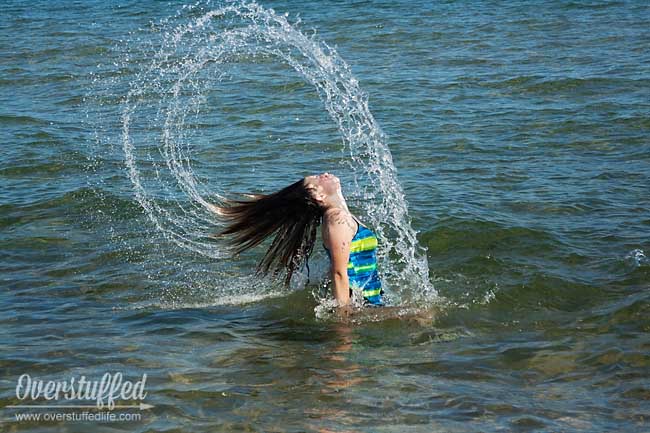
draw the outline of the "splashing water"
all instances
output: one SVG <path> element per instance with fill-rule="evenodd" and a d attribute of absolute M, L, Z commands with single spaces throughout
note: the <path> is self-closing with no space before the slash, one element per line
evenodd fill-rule
<path fill-rule="evenodd" d="M 634 263 L 635 267 L 639 267 L 643 265 L 644 263 L 648 263 L 648 258 L 645 254 L 643 250 L 639 249 L 634 249 L 625 256 L 625 258 L 630 260 Z"/>
<path fill-rule="evenodd" d="M 407 212 L 407 205 L 384 135 L 376 123 L 368 107 L 368 101 L 345 61 L 328 45 L 304 34 L 284 16 L 254 3 L 230 3 L 210 10 L 204 6 L 183 7 L 177 15 L 151 28 L 162 35 L 160 45 L 150 55 L 130 53 L 125 62 L 141 66 L 122 104 L 121 141 L 129 177 L 137 200 L 159 232 L 177 245 L 206 257 L 217 259 L 230 258 L 230 251 L 210 236 L 221 228 L 210 211 L 210 203 L 219 203 L 237 183 L 231 178 L 251 176 L 241 172 L 242 162 L 227 159 L 228 124 L 224 125 L 220 141 L 200 136 L 207 123 L 218 122 L 209 109 L 219 104 L 219 90 L 227 80 L 243 80 L 246 68 L 284 68 L 283 73 L 297 73 L 303 82 L 311 85 L 340 134 L 342 157 L 337 161 L 344 169 L 341 183 L 348 176 L 351 191 L 344 192 L 352 208 L 361 209 L 366 224 L 375 230 L 380 240 L 379 263 L 382 278 L 393 302 L 429 303 L 437 297 L 428 277 L 428 266 L 424 250 L 419 246 Z M 208 154 L 221 159 L 223 165 L 218 173 L 203 160 Z M 275 185 L 276 190 L 295 180 L 287 167 L 282 184 Z M 246 102 L 238 100 L 234 107 L 228 106 L 229 119 L 236 118 L 237 108 Z M 253 122 L 249 127 L 253 130 L 261 125 Z M 262 147 L 274 146 L 271 140 Z"/>

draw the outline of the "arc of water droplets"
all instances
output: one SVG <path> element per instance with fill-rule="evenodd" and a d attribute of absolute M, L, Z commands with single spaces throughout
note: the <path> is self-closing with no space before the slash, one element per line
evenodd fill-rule
<path fill-rule="evenodd" d="M 363 200 L 368 219 L 382 241 L 379 257 L 382 278 L 391 283 L 400 298 L 429 301 L 437 296 L 429 281 L 427 260 L 410 225 L 404 193 L 397 179 L 396 172 L 385 138 L 370 112 L 367 99 L 347 65 L 332 48 L 301 33 L 282 16 L 255 3 L 239 3 L 210 11 L 186 25 L 180 26 L 167 35 L 151 66 L 135 80 L 125 100 L 122 118 L 122 141 L 128 172 L 134 187 L 137 199 L 158 229 L 179 245 L 210 257 L 219 258 L 226 256 L 227 252 L 215 250 L 214 244 L 199 240 L 214 230 L 215 221 L 208 217 L 208 203 L 204 200 L 200 184 L 194 177 L 189 157 L 178 144 L 177 130 L 182 133 L 187 107 L 179 101 L 179 94 L 188 86 L 195 86 L 190 79 L 209 62 L 212 66 L 228 62 L 229 58 L 240 55 L 276 57 L 291 66 L 316 89 L 330 116 L 338 126 L 345 148 L 349 151 L 350 159 L 347 163 L 353 175 L 356 188 Z M 136 149 L 130 134 L 131 122 L 147 92 L 172 94 L 170 104 L 159 114 L 165 117 L 160 149 L 167 167 L 184 193 L 190 198 L 189 206 L 176 202 L 182 213 L 174 214 L 161 206 L 142 184 L 136 158 Z M 192 48 L 193 40 L 204 44 L 195 50 L 187 49 L 179 61 L 169 59 L 187 44 Z M 176 79 L 170 89 L 162 88 L 163 81 L 154 77 L 166 74 Z M 233 28 L 217 28 L 228 17 L 239 20 Z M 369 177 L 369 184 L 359 187 L 360 175 Z M 389 263 L 390 252 L 398 258 L 399 266 Z"/>

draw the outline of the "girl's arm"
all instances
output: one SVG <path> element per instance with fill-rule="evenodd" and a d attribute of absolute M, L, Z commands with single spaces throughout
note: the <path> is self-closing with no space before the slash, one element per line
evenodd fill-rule
<path fill-rule="evenodd" d="M 337 213 L 333 213 L 324 219 L 323 234 L 323 241 L 330 252 L 331 264 L 330 268 L 333 285 L 333 293 L 335 298 L 341 306 L 349 304 L 350 298 L 350 291 L 347 270 L 350 252 L 350 246 L 353 236 L 354 224 L 351 217 L 343 211 Z"/>

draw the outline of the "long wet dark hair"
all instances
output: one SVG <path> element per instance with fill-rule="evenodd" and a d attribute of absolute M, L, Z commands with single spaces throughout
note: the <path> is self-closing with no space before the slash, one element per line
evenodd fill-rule
<path fill-rule="evenodd" d="M 300 180 L 272 194 L 245 194 L 251 200 L 224 200 L 224 206 L 216 206 L 216 211 L 227 223 L 227 227 L 216 236 L 221 237 L 234 234 L 229 243 L 236 247 L 233 254 L 239 254 L 261 243 L 268 237 L 275 234 L 275 238 L 257 267 L 256 273 L 266 275 L 272 272 L 274 276 L 283 270 L 287 271 L 284 283 L 287 287 L 294 272 L 306 263 L 312 251 L 316 239 L 317 229 L 321 222 L 323 211 L 311 198 L 305 187 L 302 178 Z"/>

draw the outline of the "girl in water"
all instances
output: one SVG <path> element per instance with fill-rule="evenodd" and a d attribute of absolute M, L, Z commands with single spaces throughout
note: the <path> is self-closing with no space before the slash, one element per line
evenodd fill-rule
<path fill-rule="evenodd" d="M 328 172 L 318 175 L 308 176 L 272 194 L 249 194 L 250 200 L 226 200 L 226 206 L 211 205 L 213 211 L 229 223 L 219 236 L 234 235 L 230 242 L 236 246 L 235 255 L 257 245 L 273 234 L 275 238 L 257 268 L 257 272 L 265 275 L 272 271 L 274 275 L 286 270 L 285 284 L 288 285 L 294 272 L 307 261 L 312 252 L 316 237 L 317 227 L 322 224 L 321 232 L 324 246 L 330 260 L 330 269 L 334 297 L 339 306 L 349 310 L 354 290 L 367 306 L 383 306 L 383 292 L 377 270 L 377 238 L 368 228 L 362 225 L 350 212 L 341 191 L 340 179 Z"/>

